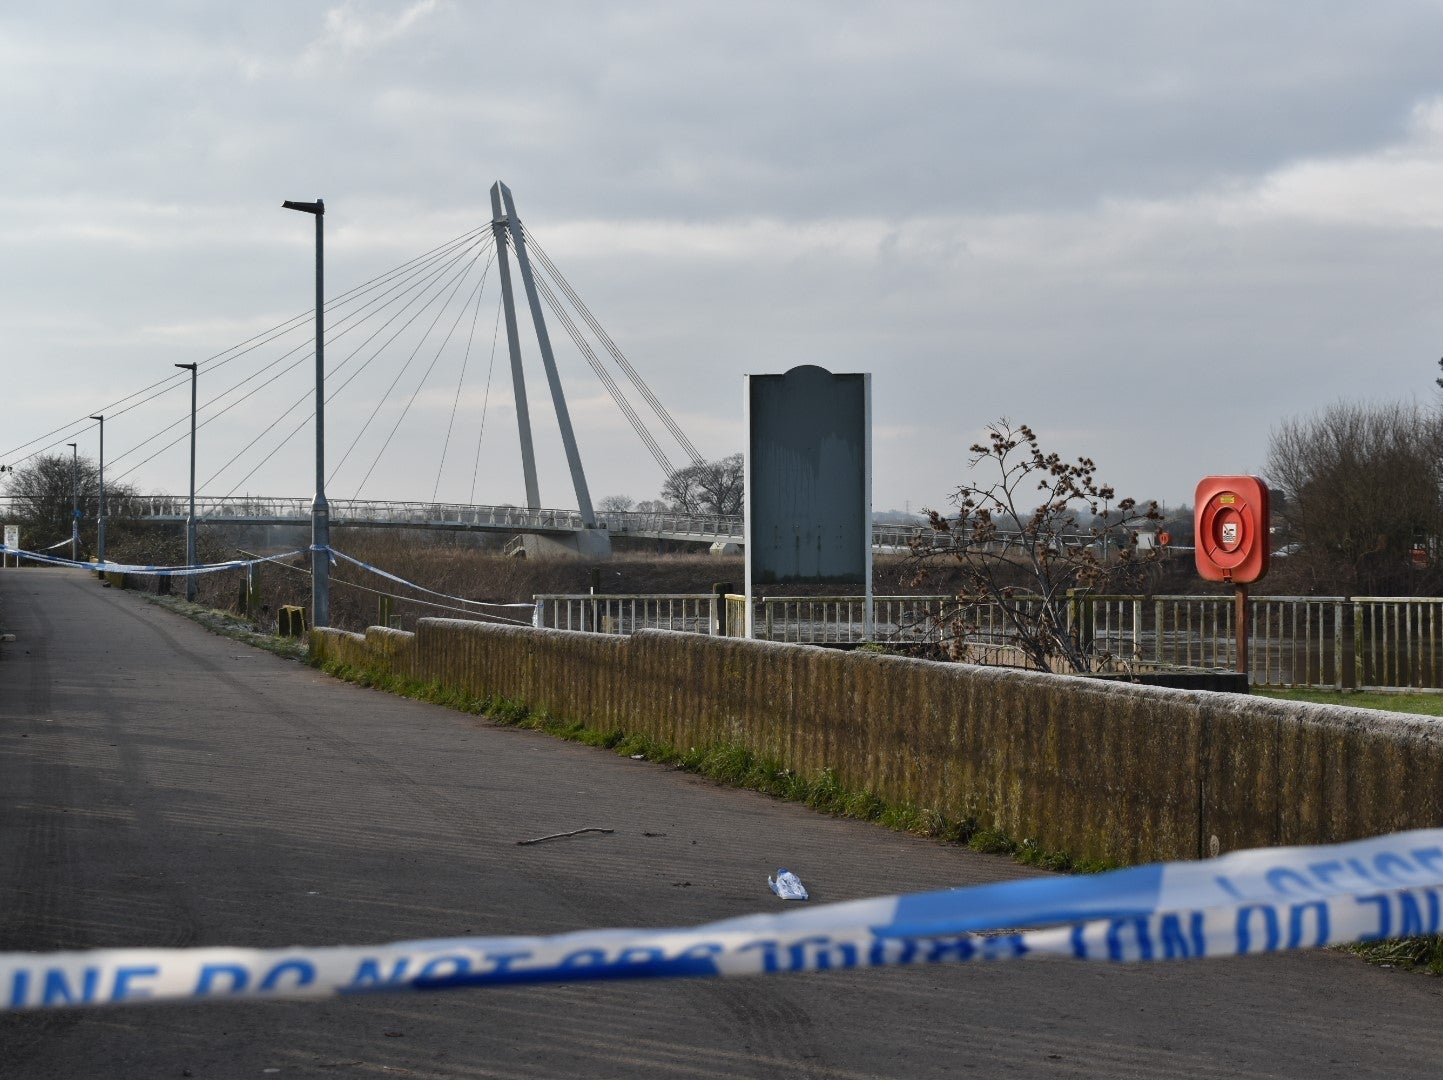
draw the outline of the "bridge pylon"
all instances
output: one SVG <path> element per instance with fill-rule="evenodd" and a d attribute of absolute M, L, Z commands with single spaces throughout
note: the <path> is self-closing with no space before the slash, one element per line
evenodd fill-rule
<path fill-rule="evenodd" d="M 516 314 L 507 249 L 508 236 L 526 295 L 539 350 L 545 370 L 580 513 L 587 531 L 559 542 L 549 538 L 544 545 L 538 540 L 535 551 L 527 544 L 528 555 L 555 554 L 558 545 L 590 558 L 610 556 L 610 537 L 598 527 L 535 281 L 523 233 L 510 189 L 498 179 L 490 189 L 496 250 L 502 286 L 502 295 L 517 412 L 524 479 L 529 510 L 541 508 Z"/>

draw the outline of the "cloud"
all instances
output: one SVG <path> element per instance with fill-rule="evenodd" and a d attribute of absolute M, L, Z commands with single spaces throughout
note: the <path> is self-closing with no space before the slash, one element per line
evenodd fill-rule
<path fill-rule="evenodd" d="M 1255 466 L 1274 420 L 1345 394 L 1430 394 L 1437 353 L 1436 282 L 1443 279 L 1443 107 L 1435 58 L 1443 12 L 1435 3 L 1263 7 L 1227 0 L 1212 5 L 916 3 L 551 3 L 506 9 L 447 3 L 167 6 L 142 12 L 92 0 L 63 0 L 0 13 L 0 132 L 11 167 L 0 206 L 0 313 L 18 369 L 6 389 L 43 431 L 276 323 L 310 305 L 310 223 L 279 209 L 280 199 L 326 197 L 327 280 L 333 294 L 488 221 L 490 181 L 506 179 L 528 226 L 705 454 L 720 456 L 740 445 L 740 375 L 808 362 L 875 373 L 879 499 L 923 503 L 952 488 L 980 423 L 1004 413 L 1029 422 L 1067 454 L 1092 453 L 1129 493 L 1185 498 L 1199 473 Z M 554 326 L 564 377 L 576 381 L 578 431 L 594 488 L 652 494 L 651 464 L 586 398 L 597 388 Z M 306 387 L 301 373 L 248 402 L 245 419 L 207 429 L 214 468 Z M 383 464 L 398 497 L 424 464 L 430 431 Z M 501 343 L 486 439 L 515 444 L 514 419 L 498 420 L 506 349 Z M 281 455 L 248 484 L 292 489 L 295 467 Z M 180 489 L 184 456 L 154 462 L 156 483 Z M 496 325 L 492 291 L 476 329 L 478 357 Z M 138 409 L 113 428 L 119 450 L 143 427 Z M 457 424 L 480 421 L 469 375 Z M 57 416 L 55 372 L 65 372 L 73 407 Z M 495 476 L 513 466 L 499 449 Z"/>
<path fill-rule="evenodd" d="M 1443 99 L 1434 99 L 1414 105 L 1406 139 L 1371 154 L 1296 162 L 1272 174 L 1229 208 L 1243 218 L 1303 219 L 1324 225 L 1392 229 L 1443 228 Z"/>
<path fill-rule="evenodd" d="M 338 60 L 351 60 L 374 53 L 405 38 L 427 19 L 445 6 L 442 0 L 416 0 L 398 13 L 374 13 L 363 10 L 354 0 L 327 9 L 322 34 L 307 49 L 302 58 L 302 67 L 317 67 Z"/>

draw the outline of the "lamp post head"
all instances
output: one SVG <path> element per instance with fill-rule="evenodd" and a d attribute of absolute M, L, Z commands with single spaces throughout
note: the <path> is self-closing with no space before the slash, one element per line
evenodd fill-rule
<path fill-rule="evenodd" d="M 176 363 L 172 365 L 176 368 L 189 370 L 194 374 L 197 370 L 197 363 Z"/>
<path fill-rule="evenodd" d="M 283 208 L 304 212 L 320 216 L 324 214 L 324 200 L 318 199 L 313 202 L 303 202 L 288 200 L 283 202 Z"/>
<path fill-rule="evenodd" d="M 99 421 L 103 423 L 104 418 L 103 415 L 92 415 L 88 418 Z"/>

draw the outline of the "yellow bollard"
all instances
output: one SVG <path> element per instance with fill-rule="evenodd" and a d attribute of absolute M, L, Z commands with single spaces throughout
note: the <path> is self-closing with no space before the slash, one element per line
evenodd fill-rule
<path fill-rule="evenodd" d="M 303 637 L 306 631 L 306 614 L 304 608 L 296 605 L 284 605 L 279 608 L 278 625 L 278 635 L 284 637 Z"/>

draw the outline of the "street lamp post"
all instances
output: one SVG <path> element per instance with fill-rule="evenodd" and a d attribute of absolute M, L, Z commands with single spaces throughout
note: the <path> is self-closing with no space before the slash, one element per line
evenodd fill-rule
<path fill-rule="evenodd" d="M 80 513 L 79 508 L 78 451 L 77 443 L 67 443 L 72 450 L 72 491 L 73 495 L 72 520 L 71 561 L 74 562 L 78 561 L 78 537 Z"/>
<path fill-rule="evenodd" d="M 106 560 L 105 545 L 106 505 L 104 479 L 104 415 L 93 415 L 89 418 L 99 421 L 99 501 L 97 525 L 97 561 L 103 565 Z"/>
<path fill-rule="evenodd" d="M 315 493 L 312 509 L 312 626 L 317 627 L 329 626 L 329 510 L 324 491 L 324 332 L 323 321 L 324 289 L 323 220 L 325 209 L 323 199 L 311 202 L 284 201 L 282 207 L 315 215 L 316 308 L 315 327 L 315 364 L 316 374 L 315 429 L 316 442 L 315 457 Z"/>
<path fill-rule="evenodd" d="M 186 566 L 193 568 L 196 564 L 197 531 L 195 497 L 196 469 L 196 447 L 197 363 L 177 363 L 174 367 L 189 370 L 191 375 L 191 421 L 190 444 L 189 505 L 186 529 Z M 186 575 L 186 599 L 193 602 L 196 597 L 196 577 L 193 572 Z"/>

